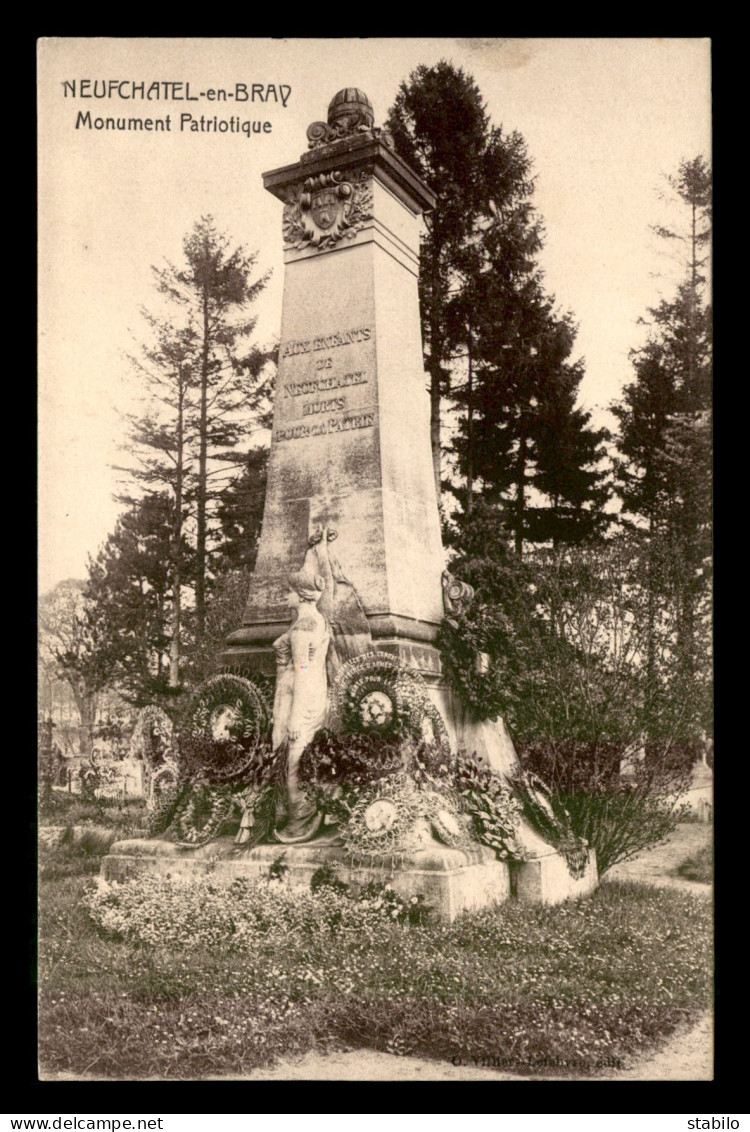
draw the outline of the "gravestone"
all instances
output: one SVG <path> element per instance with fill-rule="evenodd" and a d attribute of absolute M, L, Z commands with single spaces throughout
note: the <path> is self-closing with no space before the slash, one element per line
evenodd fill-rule
<path fill-rule="evenodd" d="M 380 651 L 421 677 L 453 748 L 474 752 L 507 779 L 519 768 L 516 753 L 502 720 L 476 720 L 448 686 L 436 642 L 441 618 L 459 609 L 468 589 L 446 576 L 430 441 L 430 407 L 422 353 L 418 292 L 420 214 L 436 205 L 434 194 L 394 151 L 387 131 L 375 127 L 372 108 L 364 92 L 349 87 L 333 97 L 326 121 L 308 127 L 308 148 L 295 163 L 264 174 L 264 187 L 281 201 L 285 268 L 281 336 L 264 516 L 256 564 L 241 627 L 230 635 L 220 659 L 224 670 L 261 681 L 276 671 L 274 643 L 289 629 L 288 578 L 305 563 L 315 574 L 327 569 L 330 583 L 318 606 L 330 621 L 338 666 L 362 652 Z M 427 826 L 419 847 L 369 865 L 351 860 L 341 845 L 320 838 L 286 848 L 287 882 L 303 889 L 323 863 L 336 863 L 340 878 L 356 886 L 386 874 L 403 897 L 423 896 L 443 918 L 452 919 L 463 910 L 504 902 L 513 890 L 521 900 L 552 902 L 591 890 L 597 880 L 593 859 L 583 877 L 573 880 L 562 858 L 524 821 L 516 838 L 528 860 L 513 871 L 485 845 L 461 846 L 437 842 Z M 166 841 L 132 841 L 115 844 L 102 869 L 113 880 L 145 870 L 180 872 L 209 863 L 219 874 L 264 876 L 279 853 L 279 843 L 238 849 L 230 839 L 221 839 L 192 850 Z"/>

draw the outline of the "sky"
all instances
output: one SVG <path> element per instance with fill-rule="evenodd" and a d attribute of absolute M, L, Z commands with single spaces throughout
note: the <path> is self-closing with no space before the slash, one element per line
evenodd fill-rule
<path fill-rule="evenodd" d="M 330 98 L 345 85 L 364 89 L 374 107 L 376 125 L 382 124 L 400 85 L 416 67 L 448 59 L 474 77 L 494 124 L 524 136 L 536 179 L 534 203 L 547 231 L 540 266 L 561 310 L 572 311 L 579 330 L 573 357 L 586 359 L 579 400 L 601 424 L 612 424 L 607 408 L 633 376 L 627 355 L 646 333 L 638 320 L 677 284 L 678 272 L 649 227 L 675 217 L 664 177 L 700 153 L 711 159 L 710 42 L 706 39 L 239 39 L 49 38 L 38 44 L 39 293 L 39 592 L 68 577 L 85 578 L 87 556 L 95 554 L 117 522 L 117 464 L 125 463 L 123 413 L 137 409 L 139 386 L 127 357 L 147 335 L 140 309 L 157 307 L 151 267 L 180 261 L 182 241 L 196 220 L 209 213 L 236 244 L 258 254 L 258 268 L 273 273 L 256 306 L 258 340 L 269 344 L 279 336 L 283 279 L 281 204 L 262 188 L 262 172 L 296 162 L 307 147 L 306 128 L 314 120 L 325 120 Z M 113 132 L 95 128 L 97 118 L 129 116 L 170 118 L 170 130 Z M 189 128 L 202 116 L 259 123 L 259 131 L 214 133 Z M 86 97 L 105 83 L 114 88 L 113 98 Z M 160 98 L 138 98 L 139 84 Z M 219 90 L 238 96 L 221 102 Z"/>

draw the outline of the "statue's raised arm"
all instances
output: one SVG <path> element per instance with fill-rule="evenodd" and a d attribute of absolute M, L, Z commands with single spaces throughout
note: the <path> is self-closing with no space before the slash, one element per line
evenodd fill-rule
<path fill-rule="evenodd" d="M 334 528 L 326 526 L 310 537 L 303 569 L 320 575 L 324 580 L 324 590 L 317 609 L 324 614 L 330 625 L 331 637 L 327 665 L 329 683 L 333 682 L 340 668 L 351 658 L 373 650 L 372 637 L 368 621 L 360 598 L 355 588 L 346 576 L 333 549 L 333 545 L 338 536 Z"/>

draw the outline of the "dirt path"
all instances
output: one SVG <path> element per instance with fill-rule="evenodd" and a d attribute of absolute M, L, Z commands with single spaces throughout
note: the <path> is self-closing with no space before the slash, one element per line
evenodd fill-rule
<path fill-rule="evenodd" d="M 371 1050 L 359 1050 L 323 1055 L 311 1053 L 298 1060 L 285 1060 L 272 1069 L 257 1070 L 240 1079 L 261 1080 L 422 1081 L 462 1080 L 526 1081 L 532 1083 L 552 1078 L 543 1075 L 523 1076 L 475 1066 L 454 1066 L 449 1062 L 429 1061 Z M 678 1032 L 656 1053 L 619 1070 L 604 1074 L 576 1079 L 606 1081 L 628 1080 L 653 1081 L 708 1081 L 713 1079 L 713 1025 L 711 1012 L 707 1012 L 696 1026 Z"/>
<path fill-rule="evenodd" d="M 709 898 L 712 894 L 712 886 L 669 875 L 683 861 L 711 842 L 713 831 L 712 824 L 681 824 L 668 840 L 632 860 L 616 865 L 606 874 L 605 882 L 611 880 L 630 880 L 653 884 L 660 887 L 674 887 L 698 896 Z"/>
<path fill-rule="evenodd" d="M 543 1075 L 523 1076 L 471 1065 L 455 1066 L 448 1061 L 444 1062 L 395 1055 L 373 1050 L 362 1049 L 354 1051 L 338 1051 L 327 1054 L 310 1053 L 301 1058 L 280 1060 L 275 1067 L 255 1070 L 247 1074 L 200 1078 L 205 1080 L 302 1081 L 473 1081 L 525 1081 L 530 1083 L 551 1079 Z M 713 1047 L 712 1016 L 708 1011 L 696 1026 L 678 1032 L 656 1053 L 610 1073 L 575 1079 L 606 1081 L 632 1080 L 647 1081 L 707 1081 L 713 1079 L 712 1060 Z M 43 1078 L 47 1080 L 110 1080 L 89 1074 L 83 1075 L 63 1072 Z"/>

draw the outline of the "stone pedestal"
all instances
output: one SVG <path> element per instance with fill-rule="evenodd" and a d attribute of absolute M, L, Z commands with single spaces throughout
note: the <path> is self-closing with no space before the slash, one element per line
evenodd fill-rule
<path fill-rule="evenodd" d="M 589 859 L 583 875 L 579 877 L 572 876 L 564 859 L 548 846 L 545 852 L 521 864 L 511 865 L 512 889 L 514 897 L 524 903 L 556 904 L 568 899 L 587 895 L 594 891 L 598 883 L 598 875 L 594 851 L 589 852 Z"/>
<path fill-rule="evenodd" d="M 336 864 L 336 877 L 356 890 L 371 881 L 391 884 L 394 890 L 405 899 L 420 895 L 439 920 L 452 921 L 462 912 L 501 904 L 509 898 L 511 890 L 509 866 L 495 859 L 493 851 L 481 846 L 465 849 L 447 848 L 436 843 L 433 847 L 385 856 L 375 864 L 349 856 L 342 848 L 313 842 L 303 845 L 267 844 L 248 850 L 236 846 L 231 837 L 222 837 L 199 849 L 182 848 L 168 841 L 137 839 L 116 842 L 103 862 L 102 874 L 106 880 L 119 882 L 147 872 L 176 875 L 208 871 L 219 880 L 242 876 L 256 879 L 269 876 L 271 865 L 281 857 L 286 868 L 281 882 L 295 889 L 308 889 L 314 872 L 327 862 Z"/>
<path fill-rule="evenodd" d="M 598 886 L 598 873 L 595 851 L 589 851 L 588 861 L 582 875 L 578 878 L 572 875 L 564 858 L 544 840 L 524 816 L 516 833 L 515 838 L 523 853 L 525 861 L 511 864 L 511 878 L 512 892 L 515 898 L 526 903 L 557 904 L 568 898 L 586 896 Z"/>
<path fill-rule="evenodd" d="M 268 877 L 271 866 L 281 857 L 287 869 L 282 880 L 294 889 L 308 889 L 314 872 L 327 862 L 336 865 L 336 877 L 356 890 L 371 881 L 390 884 L 401 897 L 422 896 L 439 920 L 453 921 L 460 913 L 502 904 L 512 896 L 524 903 L 556 904 L 568 898 L 586 896 L 597 887 L 598 877 L 593 851 L 583 876 L 572 877 L 563 858 L 529 831 L 526 840 L 529 859 L 523 863 L 509 865 L 496 859 L 491 849 L 478 845 L 470 849 L 456 849 L 439 845 L 383 857 L 375 863 L 349 856 L 343 849 L 323 842 L 298 845 L 266 844 L 248 850 L 235 845 L 233 838 L 224 836 L 198 849 L 183 848 L 171 842 L 157 839 L 132 839 L 114 843 L 102 864 L 102 876 L 109 881 L 121 882 L 144 873 L 192 875 L 208 872 L 222 880 L 242 876 L 252 879 Z"/>

